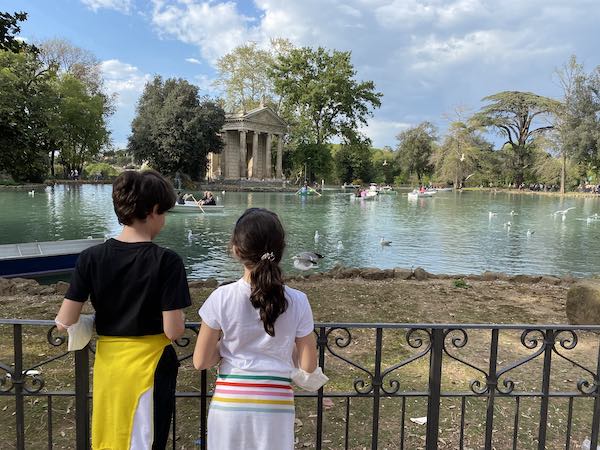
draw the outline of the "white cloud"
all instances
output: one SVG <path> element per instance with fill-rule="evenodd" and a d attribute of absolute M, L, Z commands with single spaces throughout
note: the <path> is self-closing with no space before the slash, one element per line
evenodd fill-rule
<path fill-rule="evenodd" d="M 368 125 L 360 128 L 359 131 L 368 137 L 369 137 L 376 147 L 383 147 L 384 145 L 388 145 L 394 147 L 396 142 L 394 137 L 404 130 L 412 126 L 411 123 L 378 119 L 374 118 L 368 119 Z"/>
<path fill-rule="evenodd" d="M 122 12 L 127 13 L 132 9 L 133 4 L 133 0 L 81 0 L 82 3 L 95 12 L 101 9 L 110 9 Z"/>
<path fill-rule="evenodd" d="M 186 58 L 185 61 L 192 64 L 201 64 L 201 61 L 195 58 Z"/>
<path fill-rule="evenodd" d="M 101 68 L 105 82 L 105 88 L 109 94 L 116 93 L 118 97 L 117 101 L 119 105 L 130 105 L 136 102 L 145 85 L 151 78 L 149 74 L 144 74 L 136 67 L 130 64 L 122 62 L 116 59 L 106 60 L 101 62 Z"/>

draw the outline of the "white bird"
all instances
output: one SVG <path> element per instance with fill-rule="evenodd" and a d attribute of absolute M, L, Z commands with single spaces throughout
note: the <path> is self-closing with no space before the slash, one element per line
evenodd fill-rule
<path fill-rule="evenodd" d="M 94 238 L 90 235 L 88 235 L 87 238 L 88 240 L 92 240 Z"/>
<path fill-rule="evenodd" d="M 317 253 L 304 251 L 306 252 L 301 252 L 293 257 L 294 263 L 294 267 L 300 270 L 308 270 L 317 266 L 319 258 L 320 259 L 324 257 Z"/>
<path fill-rule="evenodd" d="M 530 237 L 536 232 L 529 229 L 527 231 L 527 237 Z"/>
<path fill-rule="evenodd" d="M 506 228 L 510 229 L 510 228 L 512 225 L 510 221 L 503 224 L 505 225 L 502 225 Z"/>
<path fill-rule="evenodd" d="M 320 236 L 318 230 L 316 230 L 314 234 L 314 241 L 316 244 L 319 240 Z"/>
<path fill-rule="evenodd" d="M 385 246 L 390 246 L 392 242 L 393 241 L 385 240 L 382 236 L 380 240 L 380 245 Z"/>
<path fill-rule="evenodd" d="M 489 212 L 489 217 L 490 221 L 493 217 L 497 216 L 497 213 L 490 211 Z"/>
<path fill-rule="evenodd" d="M 564 210 L 559 210 L 554 212 L 553 215 L 555 216 L 559 215 L 559 214 L 563 216 L 563 221 L 566 216 L 566 215 L 570 210 L 575 209 L 575 207 L 571 207 Z"/>
<path fill-rule="evenodd" d="M 192 241 L 193 237 L 193 234 L 191 229 L 188 229 L 187 232 L 187 237 L 188 241 Z"/>
<path fill-rule="evenodd" d="M 33 197 L 35 194 L 35 190 L 30 190 L 32 191 L 28 191 L 28 195 Z"/>
<path fill-rule="evenodd" d="M 340 251 L 344 249 L 344 246 L 342 241 L 340 240 L 337 241 L 337 245 L 336 247 L 338 251 Z"/>
<path fill-rule="evenodd" d="M 223 194 L 221 195 L 225 195 L 225 191 L 226 192 L 224 189 L 221 193 Z"/>
<path fill-rule="evenodd" d="M 586 222 L 588 224 L 589 224 L 594 220 L 596 220 L 592 217 L 587 217 Z"/>
<path fill-rule="evenodd" d="M 510 214 L 511 216 L 515 216 L 519 214 L 517 213 L 513 210 L 511 210 Z"/>
<path fill-rule="evenodd" d="M 385 159 L 382 165 L 385 166 L 389 165 L 388 164 L 387 159 Z"/>
<path fill-rule="evenodd" d="M 465 158 L 465 154 L 463 152 L 460 158 L 460 161 L 463 162 L 464 162 Z"/>

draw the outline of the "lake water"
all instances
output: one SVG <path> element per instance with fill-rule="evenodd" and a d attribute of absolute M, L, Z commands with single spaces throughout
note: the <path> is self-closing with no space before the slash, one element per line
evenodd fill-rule
<path fill-rule="evenodd" d="M 266 207 L 278 213 L 287 231 L 288 246 L 283 265 L 287 273 L 300 273 L 293 266 L 291 257 L 298 251 L 313 250 L 326 256 L 317 270 L 326 270 L 338 263 L 353 267 L 407 268 L 420 266 L 433 273 L 480 273 L 487 270 L 511 273 L 587 276 L 600 273 L 600 220 L 585 220 L 594 214 L 600 214 L 600 200 L 596 198 L 570 198 L 485 192 L 439 193 L 433 197 L 409 201 L 405 193 L 382 195 L 371 201 L 351 199 L 349 193 L 326 191 L 323 196 L 303 198 L 289 193 L 218 193 L 217 203 L 226 206 L 223 213 L 195 214 L 168 214 L 166 226 L 155 241 L 176 251 L 183 257 L 190 278 L 214 277 L 221 280 L 240 276 L 240 267 L 228 253 L 227 246 L 234 222 L 247 207 Z M 38 192 L 32 197 L 25 192 L 0 192 L 0 244 L 22 242 L 114 236 L 120 229 L 112 208 L 110 185 L 57 185 Z M 564 219 L 551 213 L 572 207 Z M 380 246 L 381 237 L 392 242 L 390 246 Z M 313 238 L 318 229 L 320 237 L 317 243 Z M 192 239 L 188 239 L 188 230 L 192 230 Z"/>

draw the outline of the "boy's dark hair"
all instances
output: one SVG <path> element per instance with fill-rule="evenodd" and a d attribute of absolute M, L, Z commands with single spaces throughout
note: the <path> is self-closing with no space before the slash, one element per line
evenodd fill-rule
<path fill-rule="evenodd" d="M 274 324 L 278 317 L 286 311 L 288 304 L 284 289 L 283 275 L 279 266 L 285 246 L 285 232 L 277 215 L 269 210 L 261 208 L 250 208 L 245 211 L 236 223 L 231 240 L 231 247 L 235 246 L 236 254 L 243 264 L 251 270 L 251 291 L 250 300 L 253 306 L 258 310 L 266 332 L 271 336 L 275 335 Z"/>
<path fill-rule="evenodd" d="M 176 196 L 173 187 L 169 181 L 156 171 L 152 170 L 147 170 L 143 171 L 126 171 L 117 177 L 113 184 L 113 190 L 112 194 L 114 210 L 117 216 L 119 223 L 125 225 L 131 225 L 135 219 L 144 220 L 152 211 L 155 205 L 158 205 L 158 213 L 161 214 L 167 211 L 173 207 L 176 201 Z"/>

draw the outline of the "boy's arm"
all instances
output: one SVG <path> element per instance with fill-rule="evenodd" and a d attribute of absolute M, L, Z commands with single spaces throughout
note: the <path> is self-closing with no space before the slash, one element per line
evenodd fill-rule
<path fill-rule="evenodd" d="M 317 367 L 317 359 L 316 338 L 312 332 L 306 336 L 300 338 L 296 338 L 297 360 L 297 366 L 301 369 L 309 373 L 311 373 L 315 371 Z"/>
<path fill-rule="evenodd" d="M 173 340 L 181 338 L 185 332 L 185 317 L 184 313 L 182 309 L 175 309 L 177 310 L 162 311 L 163 324 L 163 328 L 164 332 L 168 339 Z"/>
<path fill-rule="evenodd" d="M 81 311 L 83 307 L 83 302 L 75 301 L 65 298 L 55 319 L 57 324 L 57 328 L 61 331 L 65 331 L 67 327 L 74 324 L 78 322 Z"/>

